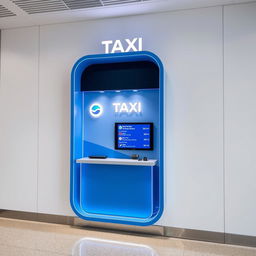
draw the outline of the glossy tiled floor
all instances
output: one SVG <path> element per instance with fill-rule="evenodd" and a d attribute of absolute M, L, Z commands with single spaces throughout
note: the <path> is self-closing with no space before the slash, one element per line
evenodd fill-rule
<path fill-rule="evenodd" d="M 62 225 L 49 224 L 33 222 L 15 220 L 0 218 L 0 256 L 56 256 L 60 255 L 65 256 L 69 255 L 80 256 L 172 256 L 256 256 L 256 248 L 251 248 L 201 242 L 169 238 L 145 236 L 141 236 L 89 230 Z"/>

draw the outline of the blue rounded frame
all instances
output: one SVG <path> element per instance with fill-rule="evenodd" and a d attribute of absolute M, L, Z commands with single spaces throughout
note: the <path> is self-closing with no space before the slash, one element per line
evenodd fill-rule
<path fill-rule="evenodd" d="M 79 218 L 91 221 L 106 222 L 124 224 L 142 226 L 146 226 L 154 224 L 162 215 L 164 207 L 164 133 L 164 69 L 161 60 L 153 53 L 146 51 L 139 52 L 118 53 L 110 54 L 106 54 L 88 55 L 81 58 L 74 64 L 71 76 L 71 120 L 70 153 L 70 203 L 73 210 Z M 93 64 L 113 63 L 124 62 L 134 62 L 137 61 L 150 61 L 154 63 L 158 66 L 159 70 L 159 122 L 160 128 L 159 173 L 158 181 L 159 185 L 159 196 L 157 213 L 151 218 L 142 221 L 137 218 L 119 217 L 109 217 L 104 215 L 95 217 L 82 213 L 79 202 L 75 197 L 79 197 L 78 193 L 75 188 L 79 182 L 78 165 L 76 162 L 77 156 L 81 155 L 81 146 L 77 145 L 81 142 L 78 141 L 79 133 L 75 124 L 75 119 L 78 111 L 75 104 L 79 99 L 76 98 L 76 92 L 80 92 L 80 86 L 81 76 L 85 68 Z M 82 120 L 76 120 L 78 123 Z"/>

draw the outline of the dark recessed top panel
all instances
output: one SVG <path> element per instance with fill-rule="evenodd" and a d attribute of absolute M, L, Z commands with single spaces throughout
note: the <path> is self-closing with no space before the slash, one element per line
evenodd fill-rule
<path fill-rule="evenodd" d="M 94 64 L 87 67 L 82 74 L 81 79 L 81 91 L 94 91 L 117 90 L 142 89 L 148 89 L 159 88 L 159 69 L 157 65 L 152 62 L 148 61 L 138 61 L 136 62 L 113 63 L 101 64 Z"/>

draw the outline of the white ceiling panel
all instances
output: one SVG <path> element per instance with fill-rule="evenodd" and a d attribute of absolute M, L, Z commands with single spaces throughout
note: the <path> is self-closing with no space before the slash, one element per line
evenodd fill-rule
<path fill-rule="evenodd" d="M 67 10 L 69 9 L 62 0 L 12 0 L 12 2 L 27 13 L 29 14 L 42 13 L 60 11 Z"/>
<path fill-rule="evenodd" d="M 98 7 L 102 7 L 103 5 L 101 0 L 78 0 L 80 1 L 74 0 L 63 0 L 68 7 L 68 8 L 72 10 L 75 9 L 92 8 Z"/>
<path fill-rule="evenodd" d="M 79 21 L 91 19 L 96 19 L 112 17 L 117 17 L 131 15 L 137 15 L 149 13 L 179 10 L 215 6 L 222 5 L 237 4 L 251 2 L 250 0 L 0 0 L 0 29 L 28 26 L 49 24 Z"/>
<path fill-rule="evenodd" d="M 5 7 L 1 5 L 0 6 L 0 18 L 11 17 L 11 16 L 15 16 L 16 15 Z"/>

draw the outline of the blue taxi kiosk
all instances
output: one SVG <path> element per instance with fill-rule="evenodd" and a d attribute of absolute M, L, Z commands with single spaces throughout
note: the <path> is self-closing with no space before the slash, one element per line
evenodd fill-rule
<path fill-rule="evenodd" d="M 143 226 L 152 225 L 161 217 L 163 210 L 164 148 L 164 73 L 163 66 L 159 58 L 151 52 L 136 52 L 93 55 L 83 56 L 74 65 L 71 78 L 71 145 L 70 200 L 72 208 L 78 217 L 91 221 L 107 222 Z M 130 158 L 132 155 L 140 155 L 137 157 Z"/>

